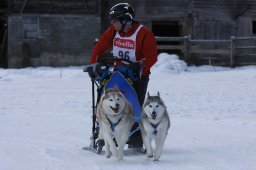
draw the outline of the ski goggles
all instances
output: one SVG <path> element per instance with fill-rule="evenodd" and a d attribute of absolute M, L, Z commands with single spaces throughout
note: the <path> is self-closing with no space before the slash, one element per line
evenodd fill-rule
<path fill-rule="evenodd" d="M 111 22 L 115 23 L 120 22 L 118 19 L 111 19 Z"/>

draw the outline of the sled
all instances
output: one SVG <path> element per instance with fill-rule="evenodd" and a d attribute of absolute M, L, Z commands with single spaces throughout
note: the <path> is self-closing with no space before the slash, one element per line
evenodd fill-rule
<path fill-rule="evenodd" d="M 114 62 L 117 60 L 127 61 L 125 62 L 131 63 L 131 61 L 123 59 L 109 59 L 107 60 L 102 60 L 96 63 L 87 65 L 84 67 L 83 71 L 88 73 L 91 79 L 92 85 L 92 134 L 90 138 L 91 142 L 89 147 L 87 147 L 81 149 L 91 151 L 98 154 L 102 154 L 102 148 L 104 145 L 104 141 L 100 140 L 96 141 L 98 137 L 99 130 L 99 126 L 96 120 L 96 110 L 97 104 L 102 94 L 104 89 L 112 88 L 116 85 L 131 105 L 134 113 L 133 120 L 134 118 L 134 122 L 139 122 L 141 114 L 141 107 L 136 93 L 132 85 L 134 81 L 138 78 L 133 73 L 127 66 L 121 66 L 115 69 L 114 68 Z M 129 137 L 133 135 L 137 131 L 140 129 L 138 128 L 131 132 Z M 95 85 L 97 88 L 97 100 L 95 97 Z M 145 151 L 143 150 L 137 152 L 145 153 Z M 127 154 L 133 151 L 125 151 Z M 140 70 L 139 77 L 141 74 L 142 70 Z"/>

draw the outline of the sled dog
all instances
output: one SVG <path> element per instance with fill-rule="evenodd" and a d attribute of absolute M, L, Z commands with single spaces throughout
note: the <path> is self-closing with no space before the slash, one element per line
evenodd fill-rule
<path fill-rule="evenodd" d="M 143 142 L 146 148 L 147 152 L 147 157 L 149 158 L 153 158 L 154 161 L 158 161 L 161 155 L 161 154 L 163 147 L 170 125 L 170 120 L 168 114 L 167 109 L 163 101 L 160 97 L 160 93 L 158 91 L 157 96 L 150 96 L 147 92 L 147 97 L 143 105 L 142 110 L 142 116 L 140 124 L 141 131 L 143 139 Z M 155 149 L 153 153 L 152 145 L 151 145 L 153 138 L 155 142 Z"/>
<path fill-rule="evenodd" d="M 97 120 L 98 118 L 100 128 L 99 133 L 99 137 L 104 139 L 106 150 L 105 157 L 110 158 L 112 154 L 119 160 L 123 160 L 124 151 L 124 147 L 127 141 L 129 134 L 131 128 L 133 124 L 133 114 L 131 106 L 116 86 L 113 88 L 107 89 L 102 96 L 98 104 L 97 109 Z M 114 137 L 118 146 L 116 146 L 115 142 L 112 138 Z"/>

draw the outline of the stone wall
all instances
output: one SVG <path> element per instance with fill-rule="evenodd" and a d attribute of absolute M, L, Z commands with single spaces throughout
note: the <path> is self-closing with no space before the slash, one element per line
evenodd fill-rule
<path fill-rule="evenodd" d="M 17 15 L 19 14 L 9 16 L 8 21 L 8 66 L 13 67 L 40 66 L 59 66 L 82 65 L 89 63 L 89 57 L 94 44 L 94 39 L 99 37 L 100 29 L 100 18 L 96 15 L 63 15 L 31 14 Z"/>

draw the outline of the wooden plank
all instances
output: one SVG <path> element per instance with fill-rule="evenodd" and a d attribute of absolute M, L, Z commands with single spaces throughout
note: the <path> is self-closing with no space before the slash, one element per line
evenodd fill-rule
<path fill-rule="evenodd" d="M 256 46 L 237 46 L 236 49 L 256 49 Z"/>
<path fill-rule="evenodd" d="M 238 56 L 243 56 L 256 57 L 256 54 L 238 54 Z"/>
<path fill-rule="evenodd" d="M 186 37 L 160 37 L 156 36 L 155 39 L 156 37 L 156 41 L 184 41 Z"/>
<path fill-rule="evenodd" d="M 250 36 L 252 37 L 236 37 L 236 40 L 252 40 L 250 39 L 256 40 L 256 37 L 254 36 Z"/>
<path fill-rule="evenodd" d="M 191 48 L 190 53 L 199 54 L 230 54 L 230 50 L 217 49 L 213 50 L 205 49 L 192 49 Z"/>
<path fill-rule="evenodd" d="M 218 42 L 230 42 L 230 40 L 220 40 L 206 39 L 198 39 L 194 40 L 189 40 L 192 42 L 198 42 L 205 43 Z"/>
<path fill-rule="evenodd" d="M 160 50 L 183 50 L 184 48 L 184 46 L 182 45 L 157 45 L 157 48 Z"/>

